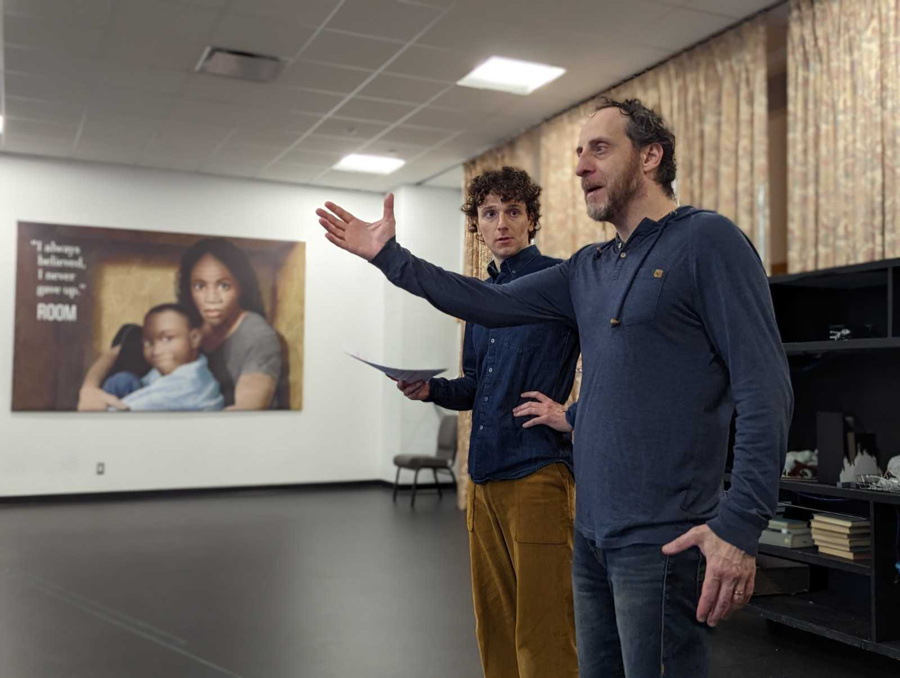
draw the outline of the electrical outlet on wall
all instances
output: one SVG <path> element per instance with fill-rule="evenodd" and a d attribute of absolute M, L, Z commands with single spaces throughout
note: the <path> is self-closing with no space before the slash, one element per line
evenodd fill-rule
<path fill-rule="evenodd" d="M 104 475 L 105 473 L 105 463 L 103 462 L 98 462 L 96 468 L 96 474 L 99 475 Z"/>

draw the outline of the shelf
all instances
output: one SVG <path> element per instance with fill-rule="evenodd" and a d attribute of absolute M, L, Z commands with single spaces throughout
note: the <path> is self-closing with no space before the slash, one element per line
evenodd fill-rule
<path fill-rule="evenodd" d="M 871 576 L 871 565 L 858 562 L 849 561 L 819 553 L 815 547 L 795 549 L 763 544 L 759 544 L 758 549 L 759 553 L 802 563 L 836 569 L 855 574 Z"/>
<path fill-rule="evenodd" d="M 871 651 L 900 660 L 900 642 L 875 642 L 869 639 L 870 622 L 868 616 L 868 611 L 848 608 L 845 603 L 827 591 L 806 594 L 756 597 L 743 609 L 747 612 L 784 625 L 813 633 L 866 650 Z"/>
<path fill-rule="evenodd" d="M 870 642 L 871 621 L 868 609 L 849 607 L 845 601 L 829 591 L 820 591 L 803 594 L 754 597 L 745 609 L 758 615 L 793 627 L 825 635 L 859 647 L 864 647 L 863 643 Z"/>
<path fill-rule="evenodd" d="M 849 353 L 876 350 L 893 349 L 900 349 L 900 338 L 873 338 L 853 339 L 842 341 L 790 342 L 783 345 L 787 355 L 800 355 L 809 354 L 816 355 L 828 353 Z"/>
<path fill-rule="evenodd" d="M 844 488 L 818 483 L 814 481 L 798 481 L 781 479 L 779 489 L 793 492 L 842 498 L 859 501 L 867 501 L 886 504 L 900 505 L 900 493 L 857 489 L 853 488 Z"/>

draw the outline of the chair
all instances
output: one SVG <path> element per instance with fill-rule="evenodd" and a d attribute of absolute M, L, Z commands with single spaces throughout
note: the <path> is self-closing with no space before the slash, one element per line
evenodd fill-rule
<path fill-rule="evenodd" d="M 421 455 L 396 455 L 393 460 L 397 468 L 392 501 L 396 502 L 399 487 L 398 483 L 401 469 L 415 470 L 411 501 L 411 507 L 415 504 L 418 474 L 422 469 L 431 469 L 440 498 L 442 498 L 443 494 L 438 480 L 437 471 L 447 471 L 451 476 L 455 486 L 456 478 L 453 470 L 457 449 L 457 415 L 444 415 L 441 420 L 438 433 L 437 450 L 435 456 Z"/>

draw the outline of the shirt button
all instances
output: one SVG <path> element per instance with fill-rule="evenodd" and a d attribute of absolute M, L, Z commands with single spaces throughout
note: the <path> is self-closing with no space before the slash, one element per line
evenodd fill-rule
<path fill-rule="evenodd" d="M 512 273 L 515 274 L 516 272 L 516 270 L 514 269 L 512 269 Z"/>
<path fill-rule="evenodd" d="M 489 398 L 488 397 L 484 397 L 484 401 L 487 402 Z"/>
<path fill-rule="evenodd" d="M 492 373 L 493 372 L 493 368 L 489 368 L 489 373 Z"/>
<path fill-rule="evenodd" d="M 626 257 L 627 253 L 625 252 L 621 252 L 620 257 L 624 259 Z"/>
<path fill-rule="evenodd" d="M 492 337 L 490 341 L 492 344 L 495 343 L 495 339 L 493 338 Z"/>
<path fill-rule="evenodd" d="M 483 430 L 483 426 L 479 426 L 479 430 Z"/>

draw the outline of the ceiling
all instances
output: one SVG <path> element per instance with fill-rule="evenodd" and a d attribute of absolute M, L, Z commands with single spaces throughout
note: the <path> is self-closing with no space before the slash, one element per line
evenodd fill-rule
<path fill-rule="evenodd" d="M 3 9 L 0 49 L 0 111 L 6 121 L 0 152 L 49 156 L 309 184 L 383 191 L 405 183 L 460 186 L 459 163 L 568 107 L 767 6 L 774 0 L 279 0 L 0 0 Z M 490 55 L 538 61 L 568 69 L 564 76 L 527 97 L 459 87 L 453 84 Z M 283 57 L 289 63 L 275 82 L 262 85 L 193 72 L 208 44 Z M 339 172 L 329 168 L 349 151 L 396 155 L 408 162 L 388 177 Z"/>

